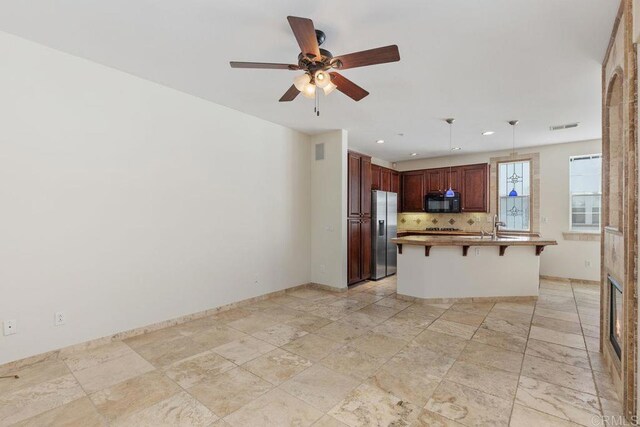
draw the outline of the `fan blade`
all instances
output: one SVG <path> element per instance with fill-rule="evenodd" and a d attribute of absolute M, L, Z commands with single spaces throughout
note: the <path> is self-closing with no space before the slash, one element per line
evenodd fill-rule
<path fill-rule="evenodd" d="M 296 65 L 292 64 L 273 63 L 251 62 L 245 62 L 231 61 L 229 65 L 233 68 L 241 68 L 264 69 L 278 69 L 293 70 L 297 70 L 300 68 Z"/>
<path fill-rule="evenodd" d="M 400 60 L 399 52 L 397 45 L 392 45 L 388 46 L 362 51 L 334 57 L 331 61 L 335 68 L 341 70 L 351 68 L 360 67 L 391 62 L 395 62 Z"/>
<path fill-rule="evenodd" d="M 299 91 L 295 86 L 296 85 L 292 85 L 279 100 L 279 102 L 288 102 L 294 100 L 300 92 Z"/>
<path fill-rule="evenodd" d="M 359 101 L 368 95 L 369 95 L 369 92 L 360 87 L 340 74 L 336 72 L 330 72 L 332 82 L 336 85 L 338 90 L 356 101 Z"/>
<path fill-rule="evenodd" d="M 311 19 L 291 16 L 288 16 L 287 19 L 289 23 L 303 54 L 315 57 L 316 58 L 320 58 L 320 53 L 313 22 Z"/>

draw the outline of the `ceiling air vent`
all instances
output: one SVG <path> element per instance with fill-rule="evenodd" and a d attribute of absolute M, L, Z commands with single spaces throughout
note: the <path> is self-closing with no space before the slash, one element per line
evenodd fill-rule
<path fill-rule="evenodd" d="M 551 126 L 550 125 L 550 130 L 553 131 L 561 130 L 566 129 L 574 128 L 578 127 L 579 123 L 577 122 L 573 123 L 570 123 L 566 124 Z"/>

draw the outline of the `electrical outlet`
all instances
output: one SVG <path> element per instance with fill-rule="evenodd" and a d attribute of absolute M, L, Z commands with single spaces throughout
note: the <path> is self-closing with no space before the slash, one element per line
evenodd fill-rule
<path fill-rule="evenodd" d="M 591 261 L 587 260 L 585 260 L 585 267 L 589 268 L 590 266 L 591 268 Z"/>
<path fill-rule="evenodd" d="M 479 248 L 475 248 L 475 256 L 479 256 L 480 254 L 480 250 Z"/>
<path fill-rule="evenodd" d="M 54 316 L 54 325 L 56 326 L 60 326 L 65 324 L 66 322 L 66 317 L 64 312 L 56 312 Z"/>
<path fill-rule="evenodd" d="M 17 333 L 17 323 L 15 319 L 11 319 L 9 320 L 5 320 L 3 323 L 4 334 L 5 336 L 10 335 Z"/>
<path fill-rule="evenodd" d="M 544 216 L 541 217 L 541 222 L 544 223 L 548 223 L 548 217 Z"/>
<path fill-rule="evenodd" d="M 254 282 L 255 284 L 259 284 L 259 280 L 258 273 L 255 273 L 254 276 Z"/>
<path fill-rule="evenodd" d="M 325 264 L 321 264 L 319 267 L 320 273 L 324 273 L 326 272 L 326 268 Z"/>

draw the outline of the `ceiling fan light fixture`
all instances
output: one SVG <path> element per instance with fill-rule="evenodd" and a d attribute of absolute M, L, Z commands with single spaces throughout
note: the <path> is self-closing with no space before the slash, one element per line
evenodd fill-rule
<path fill-rule="evenodd" d="M 306 85 L 310 83 L 311 79 L 309 75 L 310 74 L 305 73 L 296 77 L 295 77 L 293 82 L 295 87 L 301 92 L 303 92 Z"/>
<path fill-rule="evenodd" d="M 302 95 L 306 97 L 311 99 L 315 98 L 316 89 L 315 85 L 311 83 L 307 83 L 303 88 L 301 91 Z"/>
<path fill-rule="evenodd" d="M 333 82 L 329 81 L 329 83 L 323 87 L 322 88 L 325 95 L 328 95 L 336 89 L 337 87 Z"/>
<path fill-rule="evenodd" d="M 328 85 L 331 83 L 331 79 L 330 75 L 323 70 L 318 70 L 315 74 L 314 79 L 315 83 L 318 87 L 323 89 Z"/>

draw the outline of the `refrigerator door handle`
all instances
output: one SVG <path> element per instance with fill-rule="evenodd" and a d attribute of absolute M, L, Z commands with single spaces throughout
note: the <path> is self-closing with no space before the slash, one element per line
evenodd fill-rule
<path fill-rule="evenodd" d="M 381 236 L 385 236 L 386 233 L 385 228 L 385 221 L 383 220 L 379 220 L 378 223 L 378 235 Z"/>

